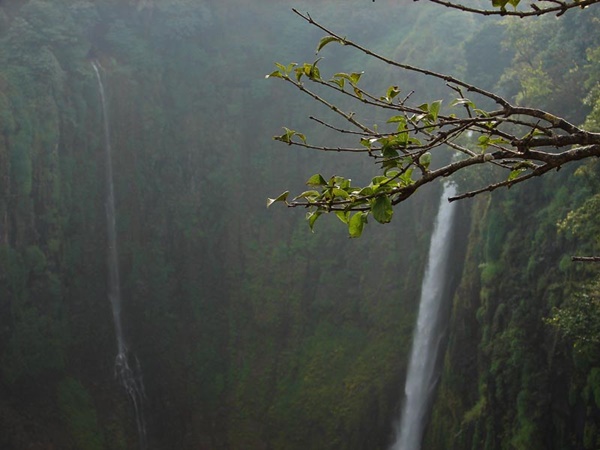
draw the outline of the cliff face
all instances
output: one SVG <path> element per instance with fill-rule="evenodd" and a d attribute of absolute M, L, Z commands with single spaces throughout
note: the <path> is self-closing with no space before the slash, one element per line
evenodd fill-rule
<path fill-rule="evenodd" d="M 561 173 L 535 184 L 535 188 L 514 190 L 473 201 L 473 221 L 465 266 L 458 290 L 455 295 L 443 375 L 433 411 L 426 448 L 467 449 L 537 448 L 542 449 L 595 448 L 597 444 L 598 408 L 594 395 L 598 360 L 594 352 L 595 345 L 581 342 L 576 346 L 548 322 L 554 308 L 568 303 L 596 273 L 596 268 L 570 262 L 570 255 L 582 250 L 557 231 L 557 225 L 587 188 L 573 182 L 571 173 Z M 578 242 L 582 248 L 589 248 L 585 242 Z"/>
<path fill-rule="evenodd" d="M 571 262 L 572 255 L 593 255 L 598 253 L 597 198 L 597 162 L 591 161 L 577 168 L 569 168 L 518 188 L 481 197 L 472 203 L 472 223 L 463 274 L 454 298 L 448 347 L 442 377 L 427 436 L 426 447 L 444 449 L 537 449 L 589 449 L 598 447 L 598 357 L 598 268 L 593 264 Z M 481 83 L 513 95 L 516 101 L 562 111 L 567 119 L 597 130 L 598 97 L 595 88 L 598 74 L 597 36 L 585 41 L 566 39 L 572 27 L 587 29 L 597 22 L 597 12 L 586 15 L 574 15 L 558 23 L 552 36 L 545 34 L 546 19 L 525 24 L 511 24 L 501 29 L 484 29 L 466 47 L 468 71 Z M 468 55 L 496 31 L 501 31 L 494 41 L 514 50 L 512 60 L 502 70 L 502 75 L 494 79 L 489 71 L 479 71 L 477 59 Z M 552 64 L 559 54 L 564 58 L 560 64 Z M 538 42 L 532 46 L 523 46 L 523 42 Z M 464 179 L 466 187 L 476 180 Z M 581 80 L 575 87 L 573 76 Z"/>

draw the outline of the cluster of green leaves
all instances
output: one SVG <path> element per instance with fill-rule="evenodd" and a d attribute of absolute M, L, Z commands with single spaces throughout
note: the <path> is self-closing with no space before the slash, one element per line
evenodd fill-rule
<path fill-rule="evenodd" d="M 439 118 L 443 100 L 439 100 L 418 105 L 411 114 L 392 115 L 385 123 L 394 125 L 395 129 L 389 133 L 383 134 L 377 132 L 360 138 L 360 144 L 370 156 L 376 158 L 381 167 L 381 175 L 373 177 L 371 183 L 365 186 L 353 186 L 351 180 L 340 176 L 332 176 L 328 181 L 320 174 L 315 174 L 307 180 L 306 184 L 314 189 L 303 192 L 288 202 L 289 190 L 267 201 L 267 207 L 277 202 L 282 202 L 290 206 L 299 202 L 313 209 L 306 217 L 312 231 L 318 217 L 325 213 L 334 212 L 339 219 L 347 225 L 351 237 L 359 237 L 370 214 L 378 223 L 389 223 L 393 215 L 392 203 L 395 195 L 414 184 L 413 173 L 417 167 L 423 173 L 427 172 L 431 163 L 431 153 L 427 151 L 422 141 L 415 136 L 419 131 L 428 133 L 440 127 Z M 312 81 L 334 86 L 343 91 L 349 84 L 356 99 L 362 100 L 368 94 L 358 86 L 364 72 L 336 73 L 328 81 L 324 81 L 317 66 L 319 59 L 313 63 L 283 65 L 276 62 L 277 69 L 266 76 L 288 80 L 295 79 L 299 84 L 304 76 Z M 291 145 L 300 145 L 309 147 L 305 134 L 284 127 L 284 133 L 273 138 L 276 140 Z M 401 92 L 398 86 L 393 85 L 388 87 L 384 95 L 377 99 L 382 102 L 391 105 Z M 321 50 L 328 43 L 343 41 L 330 35 L 320 41 L 316 51 Z M 458 100 L 452 106 L 465 104 Z M 331 109 L 338 111 L 337 107 L 331 105 Z"/>
<path fill-rule="evenodd" d="M 265 76 L 268 78 L 273 78 L 290 79 L 293 71 L 293 79 L 295 79 L 296 83 L 300 83 L 304 77 L 311 81 L 335 85 L 343 91 L 348 82 L 357 98 L 363 100 L 363 91 L 357 86 L 364 72 L 353 72 L 349 74 L 343 72 L 335 73 L 330 79 L 326 81 L 321 78 L 321 73 L 318 64 L 322 57 L 311 63 L 303 63 L 301 66 L 296 63 L 291 63 L 286 66 L 280 63 L 274 63 L 278 69 Z M 390 102 L 400 91 L 391 87 L 385 98 Z"/>
<path fill-rule="evenodd" d="M 388 223 L 392 220 L 393 210 L 391 196 L 401 188 L 412 185 L 413 181 L 411 177 L 413 170 L 410 166 L 414 161 L 410 158 L 406 158 L 404 170 L 390 168 L 382 175 L 374 177 L 369 185 L 362 187 L 351 186 L 351 180 L 340 176 L 332 176 L 328 181 L 320 174 L 315 174 L 308 179 L 306 184 L 314 189 L 304 191 L 292 200 L 305 199 L 314 210 L 309 212 L 306 217 L 312 231 L 317 219 L 323 214 L 333 211 L 340 220 L 348 226 L 349 235 L 353 238 L 360 237 L 370 214 L 378 223 Z M 287 191 L 273 199 L 268 199 L 267 207 L 276 202 L 287 202 L 289 192 Z M 427 166 L 431 157 L 426 154 L 420 157 L 420 164 Z M 394 163 L 395 167 L 402 163 Z"/>

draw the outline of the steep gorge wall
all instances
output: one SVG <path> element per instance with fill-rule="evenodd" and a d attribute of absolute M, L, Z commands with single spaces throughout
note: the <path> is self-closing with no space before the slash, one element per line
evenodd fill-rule
<path fill-rule="evenodd" d="M 570 263 L 570 255 L 579 250 L 558 233 L 557 224 L 576 202 L 582 188 L 568 179 L 570 174 L 562 173 L 537 183 L 535 190 L 514 190 L 479 199 L 473 203 L 473 224 L 463 276 L 455 296 L 450 328 L 449 344 L 444 363 L 444 371 L 426 443 L 427 448 L 452 449 L 502 449 L 506 448 L 551 449 L 595 448 L 598 438 L 596 431 L 600 417 L 598 407 L 592 392 L 596 392 L 595 376 L 598 359 L 584 349 L 575 348 L 546 321 L 555 306 L 559 306 L 576 293 L 587 280 L 593 279 L 595 270 Z"/>
<path fill-rule="evenodd" d="M 425 443 L 427 449 L 594 449 L 600 445 L 598 429 L 600 419 L 598 339 L 598 269 L 595 264 L 571 263 L 571 255 L 597 255 L 599 233 L 597 222 L 598 163 L 590 160 L 581 166 L 567 168 L 517 188 L 484 195 L 472 202 L 472 222 L 464 269 L 454 300 L 444 370 Z M 465 47 L 467 71 L 478 85 L 501 91 L 515 102 L 534 105 L 558 112 L 574 123 L 598 130 L 598 60 L 597 9 L 571 16 L 559 21 L 549 18 L 523 23 L 508 22 L 499 27 L 483 28 Z M 484 41 L 488 47 L 496 44 L 500 58 L 478 59 L 476 50 Z M 572 29 L 589 30 L 586 40 L 570 39 Z M 467 186 L 477 180 L 467 177 L 461 181 Z M 546 33 L 550 25 L 554 31 L 551 36 Z M 513 54 L 501 56 L 509 48 Z M 504 67 L 494 66 L 503 59 Z"/>

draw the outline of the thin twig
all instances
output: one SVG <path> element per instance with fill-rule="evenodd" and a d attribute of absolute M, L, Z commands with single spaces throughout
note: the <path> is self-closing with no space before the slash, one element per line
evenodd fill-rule
<path fill-rule="evenodd" d="M 405 70 L 418 73 L 441 80 L 447 83 L 452 83 L 491 99 L 498 104 L 504 107 L 511 107 L 507 100 L 495 94 L 451 76 L 439 73 L 433 71 L 402 63 L 389 59 L 344 37 L 335 33 L 312 19 L 310 15 L 301 13 L 293 7 L 292 11 L 314 26 L 334 37 L 347 46 L 354 47 L 365 54 L 375 58 L 391 66 L 398 67 Z"/>

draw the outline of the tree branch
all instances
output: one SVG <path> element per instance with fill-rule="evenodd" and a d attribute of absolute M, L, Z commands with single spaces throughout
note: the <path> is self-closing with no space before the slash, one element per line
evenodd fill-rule
<path fill-rule="evenodd" d="M 309 14 L 303 14 L 293 7 L 292 11 L 301 17 L 309 23 L 315 26 L 338 40 L 344 45 L 355 48 L 363 53 L 381 61 L 388 65 L 397 67 L 409 71 L 421 74 L 441 80 L 447 83 L 452 83 L 467 89 L 467 91 L 474 92 L 483 96 L 489 98 L 498 104 L 505 107 L 510 105 L 504 98 L 488 91 L 458 79 L 449 75 L 439 73 L 411 65 L 398 62 L 385 57 L 344 37 L 333 32 L 319 23 L 313 20 Z"/>
<path fill-rule="evenodd" d="M 600 262 L 600 256 L 573 256 L 572 255 L 571 260 L 575 262 Z"/>
<path fill-rule="evenodd" d="M 471 13 L 487 16 L 515 16 L 521 18 L 536 16 L 555 13 L 559 17 L 569 10 L 575 8 L 580 8 L 582 9 L 600 2 L 600 0 L 586 0 L 565 2 L 554 0 L 537 0 L 529 4 L 529 10 L 507 10 L 506 8 L 490 9 L 483 9 L 470 7 L 462 4 L 444 0 L 427 0 L 433 3 L 438 4 L 449 8 Z M 552 6 L 539 6 L 550 3 Z"/>
<path fill-rule="evenodd" d="M 318 51 L 332 42 L 351 47 L 392 67 L 421 74 L 441 81 L 459 96 L 447 108 L 443 109 L 441 100 L 420 104 L 408 104 L 412 92 L 400 101 L 395 100 L 401 90 L 396 86 L 390 86 L 382 97 L 357 86 L 364 73 L 337 73 L 331 80 L 322 79 L 317 63 L 285 66 L 277 64 L 278 70 L 269 75 L 287 81 L 300 91 L 328 108 L 351 124 L 356 130 L 342 128 L 311 116 L 312 120 L 338 133 L 356 136 L 363 148 L 357 148 L 309 144 L 303 134 L 287 129 L 286 134 L 275 138 L 288 144 L 321 151 L 363 153 L 374 159 L 378 169 L 378 173 L 367 186 L 354 186 L 343 176 L 334 176 L 327 180 L 320 174 L 313 175 L 306 183 L 312 188 L 288 202 L 286 192 L 268 203 L 283 201 L 288 207 L 307 207 L 313 212 L 308 214 L 310 227 L 321 213 L 336 212 L 342 221 L 349 223 L 351 211 L 364 216 L 353 216 L 354 224 L 371 213 L 382 224 L 391 220 L 391 208 L 409 198 L 424 185 L 461 173 L 474 166 L 492 165 L 500 169 L 484 185 L 452 197 L 449 201 L 464 199 L 501 188 L 508 188 L 560 168 L 569 163 L 592 157 L 600 157 L 600 133 L 589 132 L 560 117 L 540 109 L 513 105 L 503 97 L 457 78 L 388 59 L 326 28 L 311 17 L 294 9 L 295 13 L 312 25 L 327 33 L 318 46 Z M 385 123 L 368 127 L 354 113 L 346 112 L 333 101 L 326 98 L 327 92 L 335 92 L 376 110 L 394 113 Z M 480 110 L 465 92 L 494 101 L 497 109 L 490 111 Z M 310 90 L 305 83 L 311 82 L 329 89 L 322 95 Z M 434 151 L 450 151 L 447 156 L 433 160 L 430 153 Z M 554 0 L 539 0 L 543 2 L 564 3 Z M 439 3 L 446 0 L 429 0 Z"/>

